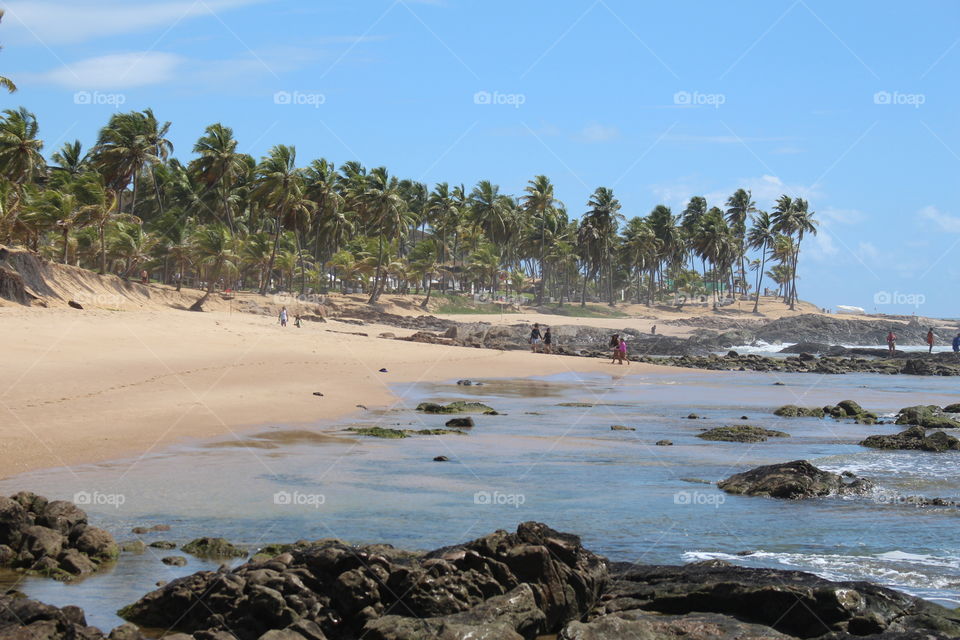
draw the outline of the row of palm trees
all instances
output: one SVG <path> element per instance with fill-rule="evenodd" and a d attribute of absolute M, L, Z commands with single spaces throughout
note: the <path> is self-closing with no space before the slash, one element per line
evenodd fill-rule
<path fill-rule="evenodd" d="M 363 290 L 374 303 L 386 291 L 426 291 L 425 306 L 434 288 L 530 294 L 536 302 L 598 299 L 613 304 L 620 294 L 651 305 L 679 291 L 712 295 L 715 300 L 760 290 L 765 276 L 775 281 L 785 302 L 793 308 L 797 300 L 797 269 L 802 239 L 817 232 L 816 221 L 805 200 L 782 195 L 768 212 L 759 210 L 749 190 L 739 189 L 720 208 L 694 196 L 679 214 L 660 204 L 647 215 L 626 219 L 611 188 L 597 187 L 578 217 L 571 217 L 546 175 L 532 178 L 518 197 L 500 192 L 498 186 L 484 179 L 470 189 L 463 185 L 425 184 L 392 176 L 385 167 L 368 169 L 354 160 L 338 166 L 323 158 L 300 165 L 294 146 L 276 145 L 259 161 L 239 151 L 232 129 L 218 122 L 207 127 L 192 149 L 193 158 L 184 164 L 175 157 L 168 137 L 171 125 L 148 110 L 113 114 L 88 151 L 78 141 L 65 144 L 45 159 L 36 116 L 23 108 L 5 111 L 0 119 L 0 243 L 20 243 L 58 261 L 127 277 L 142 269 L 169 283 L 202 283 L 206 291 L 198 306 L 218 287 L 298 291 Z"/>

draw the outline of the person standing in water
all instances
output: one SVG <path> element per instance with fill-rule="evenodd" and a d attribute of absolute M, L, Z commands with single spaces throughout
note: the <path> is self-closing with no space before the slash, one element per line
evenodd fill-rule
<path fill-rule="evenodd" d="M 285 305 L 281 310 L 279 314 L 279 322 L 282 327 L 286 327 L 288 319 L 288 313 Z"/>
<path fill-rule="evenodd" d="M 542 337 L 538 323 L 535 323 L 531 331 L 529 341 L 531 345 L 531 351 L 535 353 L 540 351 L 540 346 L 542 343 Z"/>
<path fill-rule="evenodd" d="M 892 330 L 888 333 L 887 339 L 886 338 L 890 355 L 894 355 L 896 350 L 896 341 L 897 337 Z"/>
<path fill-rule="evenodd" d="M 933 345 L 934 347 L 935 338 L 934 333 L 932 328 L 930 328 L 926 336 L 926 342 L 929 348 L 928 353 L 932 353 Z"/>

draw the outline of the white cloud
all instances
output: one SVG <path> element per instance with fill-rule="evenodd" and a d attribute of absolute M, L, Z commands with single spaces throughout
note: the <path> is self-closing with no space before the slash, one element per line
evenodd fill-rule
<path fill-rule="evenodd" d="M 66 88 L 94 90 L 99 89 L 112 90 L 160 84 L 164 84 L 175 78 L 177 69 L 185 60 L 179 56 L 171 53 L 148 51 L 106 55 L 82 60 L 42 73 L 21 75 L 21 82 L 25 84 L 32 82 L 58 85 Z"/>
<path fill-rule="evenodd" d="M 145 2 L 126 0 L 9 0 L 4 6 L 13 38 L 19 42 L 39 41 L 47 46 L 85 42 L 94 39 L 158 28 L 166 29 L 183 20 L 200 16 L 209 16 L 238 7 L 264 2 L 268 0 L 172 0 Z"/>
<path fill-rule="evenodd" d="M 583 142 L 594 143 L 608 142 L 616 139 L 620 137 L 620 132 L 616 127 L 603 125 L 595 122 L 587 125 L 578 134 L 577 138 Z"/>
<path fill-rule="evenodd" d="M 942 231 L 950 233 L 960 233 L 960 217 L 955 216 L 942 212 L 934 206 L 927 206 L 920 210 L 918 214 L 920 218 L 930 221 L 936 224 Z"/>
<path fill-rule="evenodd" d="M 742 178 L 733 183 L 720 188 L 702 182 L 698 183 L 688 178 L 682 178 L 673 183 L 653 185 L 651 189 L 660 202 L 673 208 L 676 214 L 683 209 L 689 199 L 694 196 L 704 196 L 710 206 L 725 208 L 726 201 L 739 187 L 750 191 L 759 209 L 769 210 L 780 196 L 785 194 L 791 197 L 800 197 L 811 201 L 811 206 L 816 212 L 816 199 L 823 194 L 815 188 L 806 185 L 786 183 L 777 176 L 769 175 Z"/>

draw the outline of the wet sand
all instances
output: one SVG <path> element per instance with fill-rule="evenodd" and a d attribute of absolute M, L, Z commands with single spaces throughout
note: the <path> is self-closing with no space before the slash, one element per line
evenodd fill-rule
<path fill-rule="evenodd" d="M 406 342 L 377 338 L 382 331 L 402 336 L 413 332 L 386 326 L 304 322 L 303 328 L 280 328 L 273 316 L 217 311 L 202 313 L 154 309 L 122 311 L 18 308 L 0 307 L 0 343 L 5 365 L 0 374 L 0 477 L 31 470 L 150 454 L 166 444 L 186 439 L 240 433 L 272 424 L 308 425 L 356 412 L 359 404 L 370 408 L 404 405 L 389 387 L 397 383 L 479 377 L 517 377 L 571 372 L 615 371 L 618 376 L 668 369 L 641 365 L 613 367 L 603 360 L 552 356 L 521 351 L 506 352 Z"/>

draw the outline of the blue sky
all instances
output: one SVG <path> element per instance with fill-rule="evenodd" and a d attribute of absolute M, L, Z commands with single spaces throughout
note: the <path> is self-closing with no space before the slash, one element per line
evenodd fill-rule
<path fill-rule="evenodd" d="M 459 0 L 9 0 L 1 33 L 0 69 L 20 86 L 18 94 L 3 99 L 7 106 L 25 105 L 38 115 L 48 152 L 76 137 L 89 146 L 112 111 L 152 107 L 162 119 L 171 120 L 175 153 L 184 160 L 205 126 L 218 121 L 233 127 L 243 150 L 259 158 L 276 143 L 295 144 L 302 165 L 316 157 L 386 166 L 399 177 L 468 184 L 487 178 L 516 194 L 534 174 L 549 175 L 572 215 L 579 215 L 596 186 L 613 187 L 628 216 L 645 214 L 659 202 L 679 210 L 692 194 L 719 206 L 736 187 L 750 188 L 763 209 L 781 193 L 808 198 L 821 223 L 820 235 L 802 252 L 800 296 L 823 306 L 850 304 L 877 311 L 958 317 L 960 210 L 956 193 L 960 156 L 960 94 L 960 3 L 951 0 L 914 2 L 786 0 L 651 3 L 632 0 L 541 1 Z"/>

